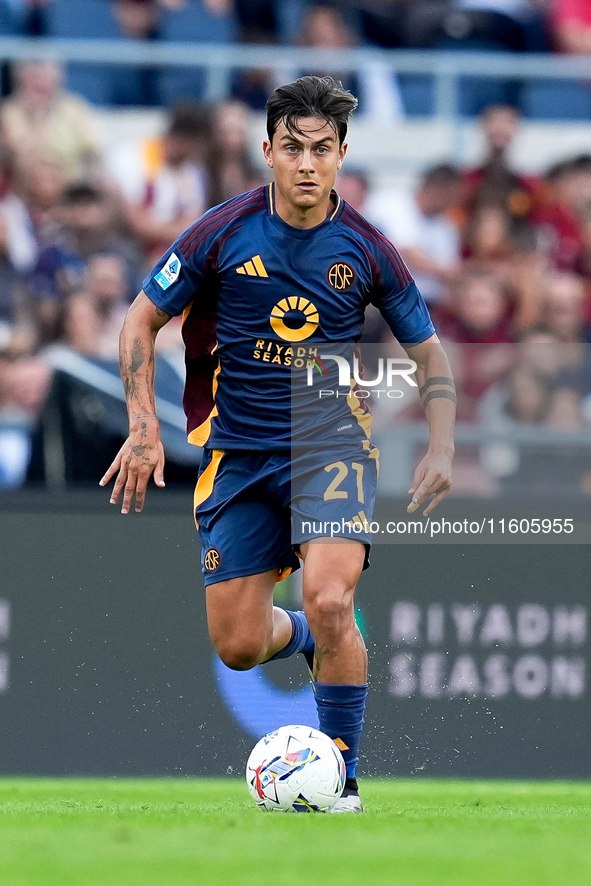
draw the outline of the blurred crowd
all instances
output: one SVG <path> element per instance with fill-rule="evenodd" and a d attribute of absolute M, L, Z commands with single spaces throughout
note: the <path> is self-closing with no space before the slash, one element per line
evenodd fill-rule
<path fill-rule="evenodd" d="M 206 14 L 231 21 L 236 40 L 253 43 L 281 43 L 297 36 L 304 43 L 309 23 L 301 24 L 312 6 L 335 12 L 343 22 L 338 37 L 346 46 L 355 41 L 388 48 L 452 48 L 467 46 L 515 51 L 560 51 L 574 53 L 589 53 L 591 20 L 585 0 L 432 0 L 326 0 L 322 3 L 297 0 L 287 3 L 283 0 L 102 0 L 107 10 L 106 22 L 111 21 L 123 36 L 134 39 L 158 39 L 166 28 L 166 15 L 180 13 L 192 5 L 203 7 Z M 4 31 L 37 36 L 55 33 L 53 7 L 64 0 L 2 0 L 0 23 Z"/>
<path fill-rule="evenodd" d="M 250 109 L 236 98 L 214 107 L 185 99 L 170 109 L 159 137 L 120 143 L 106 153 L 100 151 L 92 106 L 62 87 L 62 70 L 56 62 L 22 62 L 13 68 L 14 90 L 0 105 L 0 487 L 18 486 L 28 477 L 47 481 L 55 421 L 57 376 L 70 366 L 78 385 L 88 384 L 88 365 L 105 370 L 101 391 L 106 395 L 117 372 L 118 333 L 126 310 L 141 286 L 143 276 L 173 240 L 207 208 L 266 181 L 264 168 L 249 150 Z M 384 232 L 401 252 L 428 303 L 441 338 L 448 343 L 458 381 L 460 421 L 481 421 L 483 402 L 496 420 L 577 432 L 591 424 L 591 367 L 586 346 L 591 340 L 591 154 L 566 158 L 538 178 L 511 167 L 510 150 L 520 126 L 519 111 L 508 105 L 492 105 L 480 117 L 486 149 L 477 167 L 464 169 L 445 162 L 426 170 L 415 188 L 383 188 L 362 170 L 344 167 L 337 184 L 340 195 Z M 98 457 L 70 475 L 63 464 L 60 477 L 92 480 L 108 460 L 98 442 L 114 448 L 121 434 L 115 426 L 105 431 L 111 409 L 77 389 L 68 403 L 71 436 L 91 437 Z M 158 338 L 170 403 L 180 402 L 183 369 L 179 319 L 171 322 Z M 368 309 L 364 340 L 387 343 L 391 335 L 377 311 Z M 397 420 L 418 418 L 412 410 Z M 43 440 L 35 438 L 41 421 Z"/>
<path fill-rule="evenodd" d="M 583 54 L 591 53 L 591 11 L 587 0 L 339 0 L 159 0 L 0 0 L 0 33 L 28 36 L 108 38 L 152 43 L 164 40 L 265 45 L 288 45 L 335 51 L 363 46 L 392 49 L 462 50 Z M 166 105 L 179 87 L 200 98 L 204 81 L 184 69 L 171 70 L 114 65 L 103 68 L 75 64 L 77 89 L 94 101 L 124 105 Z M 476 113 L 492 101 L 512 101 L 529 114 L 531 104 L 559 116 L 565 112 L 555 104 L 567 105 L 580 114 L 591 104 L 589 84 L 550 82 L 542 87 L 542 95 L 522 97 L 522 83 L 494 80 L 482 83 L 473 78 L 461 84 L 461 106 L 466 113 Z M 356 76 L 342 77 L 360 98 L 362 112 L 394 115 L 401 112 L 420 113 L 425 85 L 420 75 L 398 78 L 377 63 Z M 232 84 L 232 96 L 260 111 L 278 76 L 262 68 L 235 74 Z M 4 95 L 12 88 L 9 69 L 5 66 L 1 85 Z"/>

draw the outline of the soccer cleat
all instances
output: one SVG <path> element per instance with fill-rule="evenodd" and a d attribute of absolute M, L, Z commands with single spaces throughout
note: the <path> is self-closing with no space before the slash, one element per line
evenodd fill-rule
<path fill-rule="evenodd" d="M 343 792 L 340 798 L 332 808 L 330 813 L 361 813 L 365 811 L 360 797 L 356 778 L 347 778 Z"/>

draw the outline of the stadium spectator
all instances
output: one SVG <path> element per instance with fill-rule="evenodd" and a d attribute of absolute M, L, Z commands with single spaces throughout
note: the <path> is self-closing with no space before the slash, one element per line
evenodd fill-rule
<path fill-rule="evenodd" d="M 129 304 L 129 292 L 126 282 L 126 269 L 119 256 L 107 253 L 94 255 L 90 260 L 82 288 L 65 301 L 61 323 L 62 327 L 59 342 L 89 360 L 117 365 L 119 353 L 119 335 Z M 169 362 L 178 367 L 178 379 L 184 378 L 184 358 L 180 318 L 175 318 L 166 334 L 158 344 L 157 351 L 158 357 L 166 356 Z M 176 359 L 178 354 L 182 358 L 180 362 Z"/>
<path fill-rule="evenodd" d="M 530 217 L 538 202 L 541 184 L 538 178 L 516 172 L 511 166 L 509 154 L 517 136 L 521 120 L 520 112 L 515 108 L 507 105 L 493 105 L 486 108 L 480 116 L 480 123 L 486 146 L 486 151 L 482 165 L 463 171 L 462 182 L 464 197 L 464 207 L 469 221 L 481 206 L 499 205 L 511 219 L 524 219 Z"/>
<path fill-rule="evenodd" d="M 320 50 L 336 50 L 352 48 L 356 42 L 355 36 L 348 26 L 339 10 L 325 5 L 311 5 L 305 11 L 299 33 L 296 38 L 296 43 L 302 47 Z M 339 80 L 357 96 L 359 95 L 359 85 L 356 75 L 346 74 L 337 75 Z"/>
<path fill-rule="evenodd" d="M 574 269 L 576 273 L 585 278 L 587 285 L 591 284 L 591 205 L 581 210 L 579 221 L 580 251 L 575 264 Z"/>
<path fill-rule="evenodd" d="M 104 253 L 95 255 L 90 259 L 82 290 L 71 296 L 68 300 L 65 308 L 63 341 L 78 353 L 88 357 L 109 360 L 116 360 L 118 356 L 118 344 L 119 334 L 129 303 L 129 291 L 126 285 L 126 269 L 120 257 L 113 254 Z"/>
<path fill-rule="evenodd" d="M 475 270 L 466 273 L 459 279 L 447 304 L 435 309 L 435 314 L 438 319 L 438 327 L 442 336 L 451 341 L 466 343 L 507 343 L 515 340 L 511 326 L 512 308 L 505 287 L 498 276 L 488 272 Z"/>
<path fill-rule="evenodd" d="M 248 108 L 242 102 L 229 100 L 220 104 L 215 108 L 213 138 L 211 153 L 213 188 L 210 201 L 216 204 L 265 183 L 265 176 L 253 163 L 250 155 L 248 126 L 249 120 Z"/>
<path fill-rule="evenodd" d="M 558 341 L 567 343 L 584 342 L 591 343 L 591 330 L 586 322 L 585 283 L 578 275 L 562 272 L 552 273 L 547 277 L 543 294 L 542 315 L 542 322 L 545 330 Z"/>
<path fill-rule="evenodd" d="M 15 488 L 21 485 L 25 478 L 31 454 L 31 432 L 33 424 L 41 410 L 48 392 L 51 374 L 49 368 L 42 360 L 28 357 L 15 358 L 6 354 L 0 353 L 0 489 Z"/>
<path fill-rule="evenodd" d="M 19 26 L 18 30 L 24 35 L 32 37 L 44 37 L 48 35 L 49 29 L 47 10 L 53 0 L 12 0 L 15 16 L 19 22 Z"/>
<path fill-rule="evenodd" d="M 513 302 L 513 326 L 516 331 L 528 329 L 539 322 L 541 282 L 547 269 L 547 257 L 539 247 L 534 231 L 526 221 L 512 218 L 505 206 L 494 203 L 489 205 L 483 204 L 479 207 L 464 232 L 466 250 L 471 257 L 464 260 L 464 268 L 468 271 L 482 271 L 496 275 Z"/>
<path fill-rule="evenodd" d="M 404 112 L 396 78 L 392 72 L 378 62 L 366 64 L 355 74 L 348 73 L 338 74 L 330 72 L 359 98 L 359 114 L 377 119 L 383 122 L 400 119 Z M 323 4 L 313 4 L 305 10 L 297 40 L 298 45 L 318 50 L 320 59 L 322 50 L 336 51 L 356 47 L 359 41 L 355 32 L 346 22 L 343 11 L 339 7 Z"/>
<path fill-rule="evenodd" d="M 560 343 L 555 336 L 541 329 L 532 331 L 524 336 L 516 354 L 516 358 L 506 377 L 488 391 L 480 403 L 479 411 L 482 418 L 490 425 L 511 422 L 546 425 L 561 430 L 575 430 L 581 427 L 583 422 L 582 401 L 589 388 L 589 372 L 586 357 L 586 349 L 579 345 Z"/>
<path fill-rule="evenodd" d="M 458 232 L 448 214 L 457 205 L 460 198 L 460 175 L 456 168 L 448 164 L 441 164 L 426 171 L 415 193 L 402 189 L 389 189 L 377 190 L 368 196 L 365 207 L 368 218 L 381 229 L 395 245 L 407 263 L 427 303 L 437 302 L 444 296 L 450 284 L 456 280 L 460 271 L 460 242 Z"/>
<path fill-rule="evenodd" d="M 142 106 L 158 106 L 160 102 L 160 71 L 154 67 L 109 66 L 103 76 L 109 77 L 109 103 L 117 105 Z M 122 36 L 129 40 L 138 41 L 157 41 L 160 37 L 160 18 L 161 4 L 156 0 L 111 0 L 113 15 Z"/>
<path fill-rule="evenodd" d="M 38 248 L 30 216 L 26 206 L 12 184 L 12 168 L 4 155 L 4 163 L 0 165 L 0 349 L 8 348 L 11 353 L 26 353 L 36 344 L 36 332 L 33 313 L 27 287 L 27 279 L 37 260 Z"/>
<path fill-rule="evenodd" d="M 259 44 L 276 42 L 279 35 L 279 22 L 277 12 L 277 3 L 272 0 L 233 0 L 205 0 L 207 7 L 215 14 L 224 14 L 232 8 L 240 29 L 239 37 L 242 42 L 254 43 Z"/>
<path fill-rule="evenodd" d="M 550 387 L 548 379 L 535 372 L 531 367 L 520 365 L 508 376 L 505 411 L 507 416 L 519 422 L 526 423 L 541 423 L 544 419 L 548 408 L 548 404 Z"/>
<path fill-rule="evenodd" d="M 481 267 L 485 265 L 492 271 L 501 272 L 504 264 L 513 256 L 514 248 L 510 216 L 505 207 L 495 202 L 490 204 L 481 204 L 473 215 L 464 230 L 465 257 Z"/>
<path fill-rule="evenodd" d="M 106 159 L 112 176 L 128 203 L 128 216 L 132 230 L 145 247 L 147 265 L 155 260 L 182 231 L 212 205 L 214 179 L 212 171 L 212 115 L 210 107 L 192 102 L 181 102 L 171 110 L 166 131 L 162 137 L 134 143 L 119 143 Z"/>
<path fill-rule="evenodd" d="M 95 255 L 105 252 L 119 257 L 124 264 L 125 271 L 124 278 L 129 300 L 134 296 L 141 274 L 139 253 L 133 240 L 126 234 L 117 203 L 109 193 L 86 182 L 77 182 L 66 186 L 56 213 L 56 224 L 47 232 L 31 282 L 32 293 L 36 301 L 42 341 L 53 340 L 65 299 L 82 288 L 89 262 Z"/>
<path fill-rule="evenodd" d="M 575 271 L 580 263 L 584 249 L 582 226 L 583 220 L 591 205 L 591 155 L 580 155 L 557 164 L 549 170 L 546 176 L 546 191 L 545 198 L 534 214 L 533 221 L 542 238 L 551 265 L 560 270 Z"/>
<path fill-rule="evenodd" d="M 277 3 L 272 0 L 203 0 L 210 11 L 219 15 L 227 14 L 231 9 L 238 24 L 238 39 L 242 42 L 264 45 L 277 43 L 279 36 L 279 18 L 277 10 Z M 263 111 L 269 94 L 274 88 L 271 82 L 272 78 L 270 71 L 263 68 L 254 68 L 235 73 L 232 84 L 232 97 L 254 110 Z"/>
<path fill-rule="evenodd" d="M 549 22 L 552 35 L 556 48 L 565 53 L 577 55 L 587 55 L 591 53 L 591 7 L 587 0 L 554 0 L 551 4 Z"/>
<path fill-rule="evenodd" d="M 48 61 L 19 63 L 15 68 L 16 89 L 13 95 L 4 100 L 0 108 L 0 129 L 2 141 L 15 158 L 23 152 L 30 154 L 41 151 L 58 163 L 65 178 L 70 181 L 82 175 L 97 175 L 100 167 L 98 156 L 98 143 L 93 114 L 88 104 L 81 98 L 65 91 L 61 86 L 62 70 L 58 62 Z"/>
<path fill-rule="evenodd" d="M 524 21 L 536 15 L 533 5 L 519 0 L 504 2 L 483 2 L 479 0 L 466 0 L 462 2 L 423 0 L 415 2 L 399 2 L 395 0 L 386 0 L 378 3 L 361 3 L 360 17 L 365 38 L 374 44 L 388 48 L 453 49 L 467 49 L 513 51 L 522 51 L 528 48 L 527 30 L 524 26 Z"/>
<path fill-rule="evenodd" d="M 367 211 L 366 205 L 370 190 L 368 176 L 360 169 L 354 168 L 347 165 L 338 175 L 337 184 L 338 192 L 342 199 L 344 200 L 358 212 L 365 215 Z"/>
<path fill-rule="evenodd" d="M 55 221 L 55 213 L 65 186 L 65 182 L 59 166 L 53 158 L 37 154 L 30 156 L 23 154 L 17 158 L 14 173 L 15 189 L 22 199 L 27 207 L 33 230 L 38 241 L 44 241 L 48 235 L 50 227 Z"/>
<path fill-rule="evenodd" d="M 114 16 L 122 35 L 128 39 L 137 40 L 157 39 L 158 35 L 160 4 L 155 0 L 111 0 L 111 6 Z"/>

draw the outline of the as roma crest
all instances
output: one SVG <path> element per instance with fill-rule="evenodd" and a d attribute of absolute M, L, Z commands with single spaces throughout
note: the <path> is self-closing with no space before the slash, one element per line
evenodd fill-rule
<path fill-rule="evenodd" d="M 355 277 L 355 271 L 347 262 L 335 262 L 329 269 L 327 277 L 329 284 L 337 291 L 344 291 L 350 288 L 354 281 Z"/>
<path fill-rule="evenodd" d="M 207 572 L 214 572 L 219 566 L 221 562 L 221 555 L 219 551 L 215 548 L 211 548 L 207 550 L 204 556 L 204 567 Z"/>

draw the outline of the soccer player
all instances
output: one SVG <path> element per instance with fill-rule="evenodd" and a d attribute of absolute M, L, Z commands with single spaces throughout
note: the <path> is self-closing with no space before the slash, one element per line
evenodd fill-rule
<path fill-rule="evenodd" d="M 354 618 L 354 592 L 372 541 L 369 532 L 377 475 L 376 450 L 372 447 L 366 420 L 354 398 L 335 398 L 321 415 L 318 426 L 307 427 L 304 409 L 300 441 L 292 441 L 291 378 L 293 367 L 316 359 L 320 342 L 347 343 L 359 340 L 366 304 L 376 304 L 417 367 L 416 376 L 430 427 L 430 444 L 413 477 L 409 513 L 431 497 L 424 514 L 432 512 L 450 488 L 455 397 L 449 364 L 436 336 L 424 302 L 399 255 L 387 239 L 340 199 L 333 186 L 345 156 L 347 123 L 357 100 L 333 79 L 308 76 L 277 89 L 268 101 L 264 156 L 274 181 L 205 212 L 171 247 L 146 279 L 125 320 L 120 339 L 120 361 L 130 420 L 129 436 L 101 481 L 102 486 L 117 474 L 110 502 L 122 498 L 122 513 L 142 510 L 150 475 L 162 487 L 164 458 L 154 400 L 154 340 L 171 317 L 182 313 L 187 375 L 184 399 L 190 441 L 205 448 L 195 493 L 195 517 L 200 534 L 209 634 L 224 664 L 238 670 L 301 652 L 312 669 L 320 729 L 337 741 L 348 769 L 345 790 L 333 812 L 363 812 L 355 777 L 367 690 L 367 652 Z M 302 613 L 273 606 L 274 585 L 300 564 L 304 562 Z M 353 534 L 344 525 L 339 537 L 327 537 L 321 521 L 363 522 L 363 532 Z"/>

